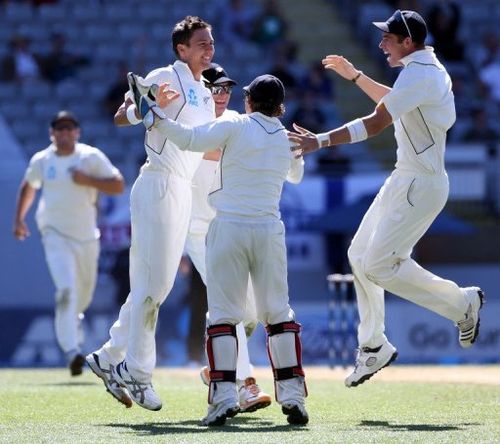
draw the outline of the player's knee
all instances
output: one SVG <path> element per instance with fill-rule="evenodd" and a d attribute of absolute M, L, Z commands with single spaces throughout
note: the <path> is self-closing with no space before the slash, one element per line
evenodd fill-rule
<path fill-rule="evenodd" d="M 394 264 L 393 262 L 387 259 L 382 259 L 374 255 L 368 254 L 364 260 L 363 267 L 364 273 L 369 280 L 375 284 L 379 284 L 392 278 L 393 274 Z"/>
<path fill-rule="evenodd" d="M 63 288 L 56 291 L 55 300 L 56 298 L 56 305 L 57 309 L 62 310 L 67 309 L 70 304 L 71 300 L 71 297 L 72 293 L 71 288 L 67 287 Z"/>
<path fill-rule="evenodd" d="M 293 321 L 295 317 L 293 310 L 292 311 L 288 304 L 280 307 L 268 307 L 268 309 L 258 313 L 259 319 L 264 325 L 271 324 L 277 324 L 279 323 Z"/>

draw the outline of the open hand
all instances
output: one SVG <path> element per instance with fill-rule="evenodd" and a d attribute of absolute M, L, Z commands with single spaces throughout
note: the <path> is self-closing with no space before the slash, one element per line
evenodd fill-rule
<path fill-rule="evenodd" d="M 292 147 L 291 149 L 295 156 L 297 158 L 303 155 L 316 151 L 320 148 L 316 135 L 310 131 L 294 123 L 293 126 L 296 132 L 288 131 L 288 138 L 292 143 Z"/>
<path fill-rule="evenodd" d="M 170 88 L 170 83 L 164 83 L 159 86 L 158 91 L 156 95 L 156 102 L 159 107 L 163 108 L 167 106 L 181 95 L 179 92 L 175 90 Z"/>
<path fill-rule="evenodd" d="M 354 67 L 352 63 L 342 56 L 336 55 L 327 55 L 322 61 L 322 63 L 326 69 L 332 70 L 347 80 L 351 80 L 358 74 L 358 70 Z"/>

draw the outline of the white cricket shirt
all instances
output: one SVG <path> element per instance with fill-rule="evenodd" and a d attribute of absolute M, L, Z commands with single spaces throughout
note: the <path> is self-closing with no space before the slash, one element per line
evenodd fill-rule
<path fill-rule="evenodd" d="M 432 47 L 427 47 L 400 59 L 404 66 L 391 91 L 381 99 L 393 119 L 397 144 L 397 157 L 396 168 L 399 169 L 429 174 L 441 174 L 445 173 L 444 156 L 446 140 L 446 134 L 455 121 L 456 117 L 453 92 L 451 80 L 443 65 L 439 62 L 435 55 Z"/>
<path fill-rule="evenodd" d="M 219 171 L 209 197 L 209 203 L 220 214 L 228 216 L 259 218 L 280 218 L 279 205 L 283 183 L 287 179 L 295 183 L 301 180 L 303 173 L 303 159 L 294 159 L 284 127 L 279 119 L 256 112 L 246 115 L 236 115 L 222 116 L 212 122 L 192 129 L 166 118 L 157 125 L 159 130 L 165 132 L 179 148 L 198 152 L 211 151 L 219 147 L 223 149 L 222 156 L 219 165 Z"/>
<path fill-rule="evenodd" d="M 215 119 L 215 108 L 211 93 L 205 86 L 202 80 L 195 80 L 191 71 L 186 63 L 178 60 L 172 65 L 151 71 L 144 80 L 144 85 L 161 84 L 166 82 L 170 83 L 170 87 L 180 93 L 180 97 L 163 110 L 166 116 L 174 120 L 190 126 L 200 125 Z M 168 137 L 153 127 L 150 131 L 146 131 L 145 138 L 145 149 L 152 167 L 166 170 L 170 173 L 186 179 L 191 180 L 202 159 L 202 155 L 199 153 L 180 151 Z"/>
<path fill-rule="evenodd" d="M 64 235 L 80 241 L 99 239 L 99 231 L 97 227 L 97 212 L 96 205 L 98 193 L 97 189 L 93 187 L 78 185 L 72 179 L 71 171 L 76 168 L 89 175 L 100 178 L 111 178 L 117 176 L 119 172 L 101 151 L 86 144 L 77 143 L 73 154 L 66 156 L 56 155 L 56 147 L 52 144 L 47 148 L 34 154 L 25 173 L 25 179 L 34 189 L 43 189 L 36 213 L 36 219 L 39 230 L 43 233 L 48 229 L 52 229 Z"/>

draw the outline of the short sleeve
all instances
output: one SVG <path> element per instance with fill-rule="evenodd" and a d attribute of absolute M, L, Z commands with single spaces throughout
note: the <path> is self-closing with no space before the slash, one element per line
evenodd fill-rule
<path fill-rule="evenodd" d="M 28 167 L 25 173 L 24 180 L 32 187 L 36 189 L 40 189 L 43 183 L 43 179 L 42 158 L 36 153 L 31 159 L 29 163 Z"/>
<path fill-rule="evenodd" d="M 95 148 L 88 158 L 89 171 L 88 172 L 92 175 L 99 178 L 110 178 L 118 176 L 120 173 L 118 169 L 114 166 L 106 155 L 101 151 Z"/>
<path fill-rule="evenodd" d="M 398 120 L 402 115 L 412 111 L 425 102 L 428 94 L 428 86 L 427 77 L 424 69 L 418 66 L 411 66 L 404 69 L 401 72 L 391 91 L 380 100 L 385 106 L 394 121 Z"/>

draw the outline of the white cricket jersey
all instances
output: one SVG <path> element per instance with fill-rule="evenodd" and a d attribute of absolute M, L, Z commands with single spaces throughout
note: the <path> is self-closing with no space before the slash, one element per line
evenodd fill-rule
<path fill-rule="evenodd" d="M 433 48 L 427 47 L 400 59 L 404 66 L 391 91 L 381 99 L 393 119 L 397 144 L 397 157 L 396 168 L 413 172 L 442 174 L 445 172 L 444 155 L 446 140 L 446 133 L 455 121 L 456 117 L 451 79 L 444 67 L 435 56 Z"/>
<path fill-rule="evenodd" d="M 164 131 L 179 148 L 200 152 L 211 151 L 219 147 L 224 147 L 219 165 L 220 173 L 217 177 L 209 197 L 209 203 L 216 209 L 217 213 L 229 216 L 260 218 L 280 218 L 279 205 L 283 183 L 287 178 L 295 183 L 301 180 L 303 172 L 303 161 L 294 159 L 284 127 L 279 119 L 256 112 L 246 115 L 223 116 L 207 124 L 193 128 L 190 128 L 168 119 L 157 124 L 158 129 Z"/>
<path fill-rule="evenodd" d="M 99 232 L 96 221 L 97 217 L 96 203 L 99 190 L 93 187 L 78 185 L 72 179 L 72 170 L 77 169 L 89 175 L 99 178 L 111 178 L 116 176 L 120 173 L 111 163 L 107 157 L 98 149 L 82 143 L 77 143 L 73 154 L 66 156 L 56 155 L 56 147 L 52 144 L 44 150 L 37 152 L 31 159 L 25 174 L 25 179 L 34 189 L 43 189 L 36 213 L 36 219 L 39 230 L 43 233 L 48 229 L 52 229 L 62 234 L 78 240 L 83 241 L 99 238 Z"/>
<path fill-rule="evenodd" d="M 215 108 L 211 93 L 205 86 L 202 80 L 195 80 L 191 71 L 186 63 L 177 60 L 173 65 L 156 69 L 149 73 L 144 80 L 144 85 L 161 84 L 166 82 L 170 83 L 170 87 L 180 93 L 180 97 L 163 109 L 165 115 L 174 120 L 190 126 L 200 125 L 215 119 Z M 171 173 L 186 179 L 191 180 L 202 159 L 202 155 L 197 153 L 181 151 L 163 134 L 153 127 L 150 131 L 146 131 L 145 140 L 145 148 L 150 164 L 154 168 L 164 169 Z"/>
<path fill-rule="evenodd" d="M 203 159 L 200 164 L 192 180 L 192 211 L 190 227 L 190 233 L 199 233 L 206 234 L 210 222 L 215 216 L 215 211 L 208 201 L 208 196 L 214 182 L 217 172 L 219 163 L 218 161 Z M 236 111 L 226 109 L 222 115 L 226 117 L 238 115 Z"/>

